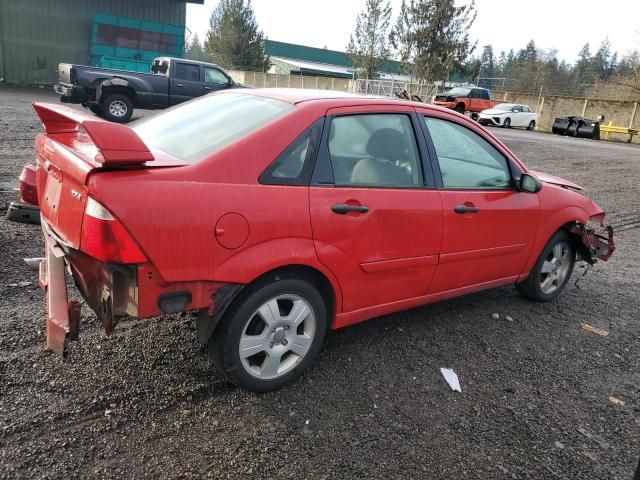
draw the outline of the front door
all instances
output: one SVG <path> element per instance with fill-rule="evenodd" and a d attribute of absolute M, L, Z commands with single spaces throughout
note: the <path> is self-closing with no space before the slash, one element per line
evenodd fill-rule
<path fill-rule="evenodd" d="M 519 191 L 514 188 L 507 158 L 485 138 L 468 128 L 453 121 L 423 115 L 427 138 L 433 146 L 437 161 L 433 167 L 440 171 L 441 197 L 444 215 L 444 226 L 441 251 L 438 268 L 429 293 L 436 293 L 508 279 L 520 275 L 531 252 L 539 220 L 538 195 Z"/>
<path fill-rule="evenodd" d="M 220 90 L 224 89 L 229 88 L 231 82 L 229 78 L 220 70 L 216 68 L 212 67 L 204 67 L 204 77 L 203 94 L 209 93 Z"/>
<path fill-rule="evenodd" d="M 337 109 L 330 110 L 310 191 L 311 220 L 315 246 L 320 261 L 332 271 L 339 281 L 343 298 L 342 312 L 351 312 L 426 295 L 436 267 L 442 232 L 442 210 L 438 191 L 429 188 L 423 173 L 422 151 L 427 149 L 416 138 L 417 118 L 409 106 L 385 107 L 381 106 Z"/>
<path fill-rule="evenodd" d="M 179 61 L 174 66 L 175 70 L 171 76 L 170 104 L 177 104 L 202 95 L 204 93 L 202 89 L 201 70 L 200 65 L 180 62 Z"/>

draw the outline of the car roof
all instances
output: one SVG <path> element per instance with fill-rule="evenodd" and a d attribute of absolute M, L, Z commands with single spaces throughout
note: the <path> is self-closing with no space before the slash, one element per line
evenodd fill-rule
<path fill-rule="evenodd" d="M 228 92 L 248 94 L 266 97 L 290 103 L 294 105 L 305 103 L 344 100 L 344 105 L 361 105 L 365 104 L 388 105 L 411 105 L 438 110 L 443 108 L 424 103 L 388 97 L 380 96 L 359 94 L 348 92 L 329 90 L 301 89 L 291 88 L 261 88 L 259 89 L 225 90 L 218 93 L 222 94 Z"/>

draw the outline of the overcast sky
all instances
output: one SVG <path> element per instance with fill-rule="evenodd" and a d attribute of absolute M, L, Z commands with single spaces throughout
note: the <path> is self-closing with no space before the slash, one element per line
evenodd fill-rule
<path fill-rule="evenodd" d="M 570 62 L 574 61 L 580 49 L 587 41 L 591 42 L 592 52 L 596 50 L 604 38 L 608 36 L 613 48 L 623 55 L 629 51 L 640 47 L 640 0 L 611 1 L 611 8 L 605 8 L 606 2 L 595 0 L 570 1 L 560 0 L 476 0 L 478 16 L 472 30 L 472 37 L 478 40 L 479 47 L 492 43 L 497 56 L 501 50 L 520 49 L 531 39 L 535 40 L 538 47 L 545 49 L 557 48 L 559 58 Z M 258 24 L 269 39 L 310 46 L 344 51 L 349 36 L 354 29 L 356 16 L 363 8 L 366 0 L 252 0 Z M 187 4 L 187 27 L 193 32 L 197 32 L 202 38 L 208 29 L 209 17 L 218 0 L 205 0 L 205 5 Z M 402 0 L 391 0 L 394 21 Z M 460 4 L 469 0 L 458 0 Z"/>

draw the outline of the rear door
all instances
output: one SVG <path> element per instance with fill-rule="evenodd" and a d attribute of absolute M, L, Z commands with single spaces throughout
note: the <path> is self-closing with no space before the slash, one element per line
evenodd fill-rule
<path fill-rule="evenodd" d="M 204 77 L 203 94 L 224 89 L 229 88 L 231 82 L 229 78 L 220 70 L 214 67 L 204 66 Z"/>
<path fill-rule="evenodd" d="M 419 128 L 414 109 L 402 106 L 365 106 L 333 109 L 329 111 L 310 189 L 311 219 L 315 246 L 319 258 L 338 278 L 343 293 L 343 312 L 350 312 L 426 295 L 436 268 L 442 230 L 442 211 L 439 193 L 432 189 L 434 176 L 428 172 L 425 181 L 422 158 L 426 153 L 425 139 L 415 135 Z"/>
<path fill-rule="evenodd" d="M 516 191 L 512 177 L 518 166 L 509 166 L 510 161 L 489 139 L 467 126 L 460 124 L 452 117 L 435 116 L 432 112 L 422 116 L 428 143 L 432 149 L 437 183 L 439 187 L 443 209 L 444 226 L 439 265 L 429 293 L 435 293 L 511 279 L 521 274 L 531 251 L 537 229 L 539 214 L 538 195 Z"/>
<path fill-rule="evenodd" d="M 201 65 L 177 61 L 172 66 L 173 70 L 170 82 L 170 104 L 174 105 L 204 94 L 202 87 L 202 71 Z"/>

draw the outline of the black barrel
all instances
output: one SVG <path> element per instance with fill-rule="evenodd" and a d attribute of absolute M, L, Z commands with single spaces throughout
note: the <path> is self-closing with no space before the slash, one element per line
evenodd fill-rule
<path fill-rule="evenodd" d="M 580 138 L 585 138 L 595 140 L 600 140 L 600 124 L 597 120 L 583 119 L 577 130 L 577 136 Z"/>
<path fill-rule="evenodd" d="M 568 116 L 569 123 L 567 133 L 570 136 L 575 137 L 577 136 L 577 132 L 580 126 L 584 123 L 584 119 L 583 117 L 575 116 L 570 116 L 569 118 Z"/>
<path fill-rule="evenodd" d="M 567 134 L 569 123 L 569 119 L 565 117 L 556 118 L 552 127 L 552 133 L 555 134 L 562 135 L 566 136 Z"/>

